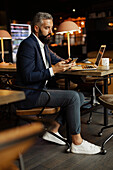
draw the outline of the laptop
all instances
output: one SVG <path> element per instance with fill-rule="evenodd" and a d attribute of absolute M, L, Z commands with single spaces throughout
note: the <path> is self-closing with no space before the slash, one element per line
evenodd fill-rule
<path fill-rule="evenodd" d="M 71 71 L 85 70 L 93 70 L 97 69 L 100 63 L 101 59 L 102 58 L 105 51 L 106 45 L 101 45 L 96 58 L 95 64 L 91 65 L 78 65 L 71 67 Z"/>

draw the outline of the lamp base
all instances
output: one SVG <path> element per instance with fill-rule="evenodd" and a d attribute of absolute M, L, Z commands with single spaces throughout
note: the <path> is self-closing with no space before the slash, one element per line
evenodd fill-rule
<path fill-rule="evenodd" d="M 1 61 L 0 66 L 7 66 L 11 63 L 2 62 Z"/>

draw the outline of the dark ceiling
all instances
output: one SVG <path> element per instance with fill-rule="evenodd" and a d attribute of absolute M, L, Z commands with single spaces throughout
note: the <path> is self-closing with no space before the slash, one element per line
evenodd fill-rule
<path fill-rule="evenodd" d="M 60 18 L 58 17 L 63 17 L 63 19 L 70 17 L 74 17 L 75 18 L 79 16 L 86 16 L 88 12 L 99 11 L 109 10 L 113 10 L 113 0 L 83 0 L 85 1 L 78 0 L 72 1 L 74 0 L 59 0 L 53 1 L 49 0 L 47 1 L 31 0 L 33 1 L 25 0 L 4 0 L 0 6 L 0 10 L 6 10 L 8 15 L 9 19 L 13 20 L 26 21 L 31 21 L 35 13 L 40 11 L 47 12 L 51 13 L 56 20 Z M 77 10 L 74 12 L 71 10 L 73 9 Z"/>

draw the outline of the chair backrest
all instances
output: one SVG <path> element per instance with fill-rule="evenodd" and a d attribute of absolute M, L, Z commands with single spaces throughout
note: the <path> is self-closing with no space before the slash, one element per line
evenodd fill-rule
<path fill-rule="evenodd" d="M 20 117 L 25 120 L 25 119 L 28 120 L 28 119 L 36 121 L 40 120 L 37 118 L 41 117 L 41 115 L 55 114 L 56 113 L 60 111 L 60 107 L 52 108 L 54 107 L 46 107 L 49 102 L 51 97 L 49 92 L 48 91 L 48 90 L 41 89 L 37 89 L 31 88 L 25 86 L 21 86 L 15 85 L 15 79 L 13 77 L 5 75 L 6 76 L 3 76 L 7 82 L 7 86 L 12 89 L 15 90 L 21 90 L 26 89 L 33 90 L 35 92 L 42 92 L 46 93 L 48 97 L 46 103 L 45 101 L 45 105 L 43 107 L 39 107 L 30 109 L 22 110 L 23 109 L 19 110 L 16 110 L 16 115 Z M 25 117 L 26 116 L 28 117 Z"/>
<path fill-rule="evenodd" d="M 5 169 L 7 169 L 14 163 L 12 162 L 18 158 L 20 153 L 22 154 L 24 152 L 35 143 L 36 138 L 37 134 L 43 130 L 43 125 L 40 123 L 33 123 L 31 124 L 25 125 L 18 127 L 10 129 L 0 132 L 0 170 Z"/>
<path fill-rule="evenodd" d="M 41 116 L 43 114 L 54 114 L 60 111 L 60 107 L 52 108 L 54 107 L 46 107 L 49 102 L 51 97 L 49 92 L 47 91 L 49 90 L 41 89 L 36 89 L 24 86 L 21 86 L 15 85 L 14 80 L 12 77 L 7 77 L 7 83 L 11 88 L 19 90 L 27 89 L 32 90 L 35 92 L 42 92 L 46 93 L 48 97 L 47 101 L 46 101 L 44 106 L 42 107 L 35 108 L 31 109 L 21 110 L 23 109 L 19 110 L 16 110 L 16 114 L 19 116 L 32 115 L 36 115 Z"/>

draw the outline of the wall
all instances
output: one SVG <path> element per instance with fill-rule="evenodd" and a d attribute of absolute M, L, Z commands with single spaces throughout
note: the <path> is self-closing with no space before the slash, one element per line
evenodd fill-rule
<path fill-rule="evenodd" d="M 87 52 L 92 51 L 98 50 L 100 46 L 100 45 L 105 44 L 106 44 L 107 47 L 106 50 L 113 50 L 113 36 L 112 38 L 113 32 L 113 26 L 109 26 L 108 23 L 113 22 L 113 17 L 108 17 L 104 18 L 100 18 L 92 19 L 87 19 L 86 25 L 87 35 Z"/>

